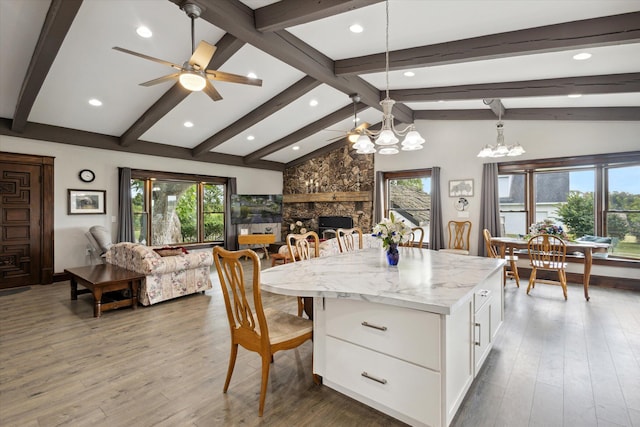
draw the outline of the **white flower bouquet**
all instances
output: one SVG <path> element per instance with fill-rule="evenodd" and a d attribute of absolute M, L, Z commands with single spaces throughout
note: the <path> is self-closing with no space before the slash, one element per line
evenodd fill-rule
<path fill-rule="evenodd" d="M 397 220 L 391 211 L 389 218 L 385 218 L 378 224 L 374 226 L 372 236 L 376 237 L 382 240 L 383 244 L 383 248 L 388 249 L 392 244 L 395 245 L 408 241 L 412 229 L 402 220 Z"/>

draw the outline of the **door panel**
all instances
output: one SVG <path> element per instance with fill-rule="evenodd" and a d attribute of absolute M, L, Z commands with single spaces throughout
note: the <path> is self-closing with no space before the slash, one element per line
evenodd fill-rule
<path fill-rule="evenodd" d="M 41 197 L 42 168 L 38 165 L 7 163 L 0 163 L 0 288 L 4 288 L 36 284 L 40 283 L 41 235 L 42 195 Z"/>

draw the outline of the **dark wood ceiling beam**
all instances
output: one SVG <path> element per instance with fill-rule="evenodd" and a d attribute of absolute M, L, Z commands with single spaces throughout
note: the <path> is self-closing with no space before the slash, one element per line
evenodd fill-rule
<path fill-rule="evenodd" d="M 12 130 L 20 132 L 24 129 L 36 98 L 45 80 L 48 73 L 82 3 L 82 0 L 52 0 L 46 16 L 37 42 L 23 81 L 14 112 L 12 126 Z"/>
<path fill-rule="evenodd" d="M 53 126 L 28 122 L 23 132 L 19 133 L 11 129 L 11 120 L 0 118 L 0 135 L 4 135 L 50 142 L 130 153 L 142 154 L 167 158 L 180 159 L 233 166 L 246 167 L 243 157 L 219 153 L 208 153 L 196 158 L 192 157 L 191 150 L 186 148 L 142 141 L 130 147 L 124 147 L 119 144 L 120 139 L 113 136 Z M 251 168 L 279 171 L 284 171 L 284 163 L 260 160 L 251 164 Z"/>
<path fill-rule="evenodd" d="M 604 94 L 640 92 L 640 73 L 628 73 L 626 74 L 619 74 L 563 78 L 496 83 L 465 85 L 455 86 L 394 90 L 390 91 L 391 98 L 403 102 L 422 102 L 444 100 L 468 100 L 490 98 L 503 98 L 553 96 L 563 96 L 571 94 Z"/>
<path fill-rule="evenodd" d="M 357 76 L 345 76 L 339 77 L 334 74 L 334 61 L 286 31 L 283 30 L 263 33 L 257 30 L 254 25 L 253 10 L 237 0 L 188 0 L 199 4 L 203 10 L 200 18 L 225 31 L 314 78 L 346 94 L 358 93 L 362 101 L 371 107 L 381 110 L 379 103 L 381 99 L 381 92 L 376 88 Z M 413 123 L 413 111 L 405 105 L 396 104 L 393 111 L 395 118 L 402 123 Z M 179 6 L 183 5 L 187 0 L 169 0 Z"/>
<path fill-rule="evenodd" d="M 255 19 L 255 26 L 257 30 L 262 32 L 282 30 L 289 27 L 306 23 L 353 10 L 380 2 L 385 0 L 316 0 L 312 2 L 305 2 L 298 0 L 281 0 L 281 1 L 259 8 L 254 11 Z"/>
<path fill-rule="evenodd" d="M 484 36 L 395 51 L 389 53 L 390 70 L 398 70 L 410 68 L 451 64 L 473 61 L 513 57 L 517 56 L 620 44 L 640 42 L 640 11 L 623 14 L 570 22 Z M 335 61 L 335 74 L 344 76 L 385 71 L 385 52 Z"/>
<path fill-rule="evenodd" d="M 124 147 L 130 146 L 138 141 L 141 136 L 181 102 L 192 92 L 183 88 L 181 84 L 177 82 L 164 94 L 144 113 L 135 122 L 120 138 L 120 144 Z M 230 34 L 226 34 L 216 43 L 217 50 L 206 68 L 216 69 L 221 66 L 242 47 L 245 43 Z"/>
<path fill-rule="evenodd" d="M 496 117 L 500 117 L 505 115 L 505 108 L 500 99 L 483 99 L 483 103 L 488 106 L 495 115 Z"/>
<path fill-rule="evenodd" d="M 296 131 L 244 157 L 245 163 L 253 165 L 253 162 L 298 142 L 303 139 L 308 137 L 316 133 L 349 117 L 353 114 L 354 110 L 353 105 L 349 105 L 326 116 L 315 122 L 311 123 Z M 369 108 L 365 103 L 358 103 L 355 110 L 358 112 Z"/>
<path fill-rule="evenodd" d="M 211 150 L 240 133 L 288 105 L 313 89 L 319 86 L 321 83 L 311 77 L 306 76 L 279 94 L 272 98 L 243 117 L 198 145 L 193 150 L 193 156 L 199 156 Z"/>
<path fill-rule="evenodd" d="M 580 108 L 525 108 L 509 109 L 503 118 L 507 120 L 565 120 L 588 121 L 640 121 L 640 107 L 582 107 Z M 479 109 L 475 110 L 416 110 L 414 115 L 416 120 L 497 120 L 494 114 L 490 109 L 482 110 Z"/>

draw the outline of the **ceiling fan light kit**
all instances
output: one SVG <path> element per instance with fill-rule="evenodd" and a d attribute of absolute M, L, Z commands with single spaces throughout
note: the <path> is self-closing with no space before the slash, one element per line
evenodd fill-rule
<path fill-rule="evenodd" d="M 180 73 L 179 80 L 180 84 L 186 89 L 192 91 L 199 91 L 203 90 L 206 85 L 206 78 L 202 76 L 199 72 L 186 70 Z"/>
<path fill-rule="evenodd" d="M 382 155 L 392 155 L 400 152 L 398 145 L 399 140 L 398 136 L 406 136 L 401 145 L 403 151 L 413 151 L 422 149 L 425 141 L 417 131 L 412 123 L 403 129 L 396 129 L 392 112 L 395 101 L 389 97 L 389 5 L 388 0 L 385 2 L 386 8 L 386 40 L 385 63 L 386 87 L 386 98 L 379 102 L 383 111 L 382 128 L 378 131 L 372 131 L 368 129 L 362 129 L 358 138 L 353 147 L 360 154 L 369 154 L 377 152 Z M 376 149 L 377 144 L 381 148 Z M 373 139 L 375 144 L 371 141 Z"/>

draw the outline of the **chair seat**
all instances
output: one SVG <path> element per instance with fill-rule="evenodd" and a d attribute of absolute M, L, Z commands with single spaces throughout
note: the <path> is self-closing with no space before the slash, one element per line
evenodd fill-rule
<path fill-rule="evenodd" d="M 544 262 L 536 260 L 532 260 L 531 263 L 534 267 L 544 269 L 553 269 L 555 270 L 560 269 L 564 269 L 567 267 L 567 263 L 555 262 Z"/>
<path fill-rule="evenodd" d="M 269 340 L 272 345 L 284 342 L 298 337 L 302 334 L 313 332 L 313 323 L 311 320 L 288 313 L 272 308 L 265 308 L 264 312 L 269 329 Z"/>
<path fill-rule="evenodd" d="M 469 251 L 468 250 L 454 249 L 441 249 L 438 251 L 448 253 L 464 255 L 469 255 Z"/>

